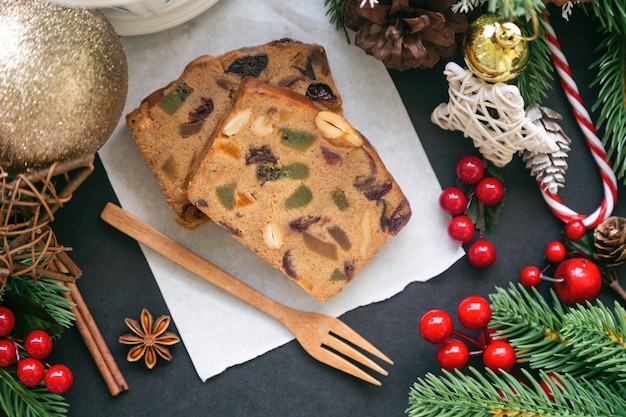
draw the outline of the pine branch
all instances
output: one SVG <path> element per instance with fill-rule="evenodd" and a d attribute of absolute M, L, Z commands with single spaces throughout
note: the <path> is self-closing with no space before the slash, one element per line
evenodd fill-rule
<path fill-rule="evenodd" d="M 550 372 L 566 372 L 577 377 L 593 378 L 608 383 L 626 381 L 626 346 L 624 342 L 626 336 L 625 311 L 617 302 L 613 313 L 600 302 L 595 305 L 589 303 L 585 306 L 569 307 L 560 302 L 554 292 L 551 292 L 553 303 L 551 307 L 535 289 L 529 291 L 520 285 L 516 286 L 512 284 L 507 291 L 499 288 L 490 297 L 493 314 L 490 326 L 497 328 L 500 335 L 507 338 L 516 351 L 519 362 L 527 362 L 530 367 Z"/>
<path fill-rule="evenodd" d="M 11 293 L 21 296 L 31 301 L 45 311 L 56 324 L 62 328 L 70 328 L 73 324 L 75 318 L 71 311 L 72 305 L 62 294 L 70 290 L 53 279 L 41 278 L 34 282 L 27 278 L 19 276 L 14 276 L 7 280 L 4 297 L 6 298 Z M 52 332 L 52 336 L 59 334 L 58 330 L 56 333 Z"/>
<path fill-rule="evenodd" d="M 345 34 L 348 45 L 350 42 L 350 38 L 346 28 L 344 24 L 344 20 L 342 10 L 342 5 L 344 0 L 325 0 L 324 5 L 326 9 L 326 14 L 329 18 L 329 22 L 334 25 L 336 30 L 342 30 Z"/>
<path fill-rule="evenodd" d="M 505 19 L 509 19 L 514 20 L 522 16 L 529 17 L 533 14 L 541 15 L 546 9 L 546 5 L 540 0 L 510 0 L 506 1 L 498 0 L 483 0 L 488 3 L 487 10 L 492 13 L 497 13 Z"/>
<path fill-rule="evenodd" d="M 566 415 L 603 417 L 626 416 L 626 399 L 622 396 L 621 388 L 614 389 L 601 382 L 572 377 L 566 374 L 555 375 L 558 382 L 553 382 L 546 373 L 540 373 L 540 379 L 536 379 L 529 373 L 523 370 L 524 384 L 507 372 L 498 374 L 487 370 L 484 375 L 474 368 L 469 368 L 469 375 L 457 371 L 453 373 L 444 371 L 442 376 L 428 374 L 423 378 L 418 379 L 411 389 L 409 395 L 409 408 L 405 411 L 409 417 L 447 417 L 502 416 L 553 417 Z M 549 398 L 540 385 L 541 380 L 550 387 L 553 398 Z"/>
<path fill-rule="evenodd" d="M 532 49 L 530 59 L 527 67 L 521 74 L 512 81 L 519 89 L 527 108 L 541 103 L 543 99 L 547 98 L 549 92 L 552 88 L 551 81 L 553 80 L 554 69 L 551 60 L 549 47 L 543 35 L 545 31 L 543 25 L 539 24 L 538 31 L 538 37 L 530 43 Z M 523 30 L 523 33 L 532 34 L 535 29 L 533 20 L 521 19 L 517 22 Z M 539 20 L 544 19 L 543 14 L 538 14 Z"/>
<path fill-rule="evenodd" d="M 61 417 L 66 415 L 69 406 L 64 401 L 63 397 L 59 395 L 51 393 L 42 385 L 32 388 L 27 388 L 19 382 L 14 374 L 5 369 L 0 368 L 0 407 L 5 412 L 8 417 Z"/>
<path fill-rule="evenodd" d="M 625 91 L 624 78 L 626 74 L 626 42 L 623 34 L 615 33 L 607 33 L 597 49 L 601 56 L 590 66 L 597 69 L 598 76 L 591 85 L 600 87 L 598 98 L 592 107 L 592 111 L 600 110 L 598 122 L 598 126 L 604 129 L 603 143 L 607 148 L 607 155 L 609 159 L 613 158 L 614 170 L 618 179 L 623 179 L 626 175 L 626 122 Z"/>
<path fill-rule="evenodd" d="M 595 18 L 601 26 L 604 31 L 611 32 L 619 32 L 626 35 L 626 3 L 622 0 L 603 0 L 590 3 L 581 3 L 580 6 L 585 13 Z"/>

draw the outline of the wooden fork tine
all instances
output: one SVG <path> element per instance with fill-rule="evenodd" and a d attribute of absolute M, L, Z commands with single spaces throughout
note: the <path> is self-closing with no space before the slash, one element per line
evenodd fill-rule
<path fill-rule="evenodd" d="M 381 382 L 374 378 L 364 371 L 346 359 L 329 350 L 328 350 L 321 347 L 314 352 L 309 352 L 309 354 L 319 361 L 353 376 L 377 386 L 382 386 Z"/>
<path fill-rule="evenodd" d="M 368 367 L 385 376 L 389 375 L 387 371 L 372 360 L 345 342 L 332 335 L 328 335 L 330 336 L 324 340 L 323 345 L 327 346 L 340 353 Z"/>
<path fill-rule="evenodd" d="M 393 361 L 378 349 L 359 334 L 343 322 L 339 321 L 338 325 L 337 325 L 330 329 L 331 333 L 332 333 L 346 340 L 365 351 L 383 360 L 388 363 L 393 365 Z"/>

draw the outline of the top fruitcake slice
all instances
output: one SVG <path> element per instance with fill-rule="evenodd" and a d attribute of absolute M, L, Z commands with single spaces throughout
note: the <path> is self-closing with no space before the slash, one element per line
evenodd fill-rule
<path fill-rule="evenodd" d="M 186 185 L 195 160 L 201 155 L 215 126 L 232 104 L 232 98 L 243 77 L 252 76 L 276 85 L 289 88 L 307 97 L 318 106 L 340 112 L 342 107 L 341 97 L 334 83 L 324 48 L 318 45 L 283 39 L 258 46 L 239 49 L 216 57 L 202 56 L 188 64 L 179 78 L 165 87 L 154 92 L 142 101 L 139 107 L 127 115 L 126 120 L 128 128 L 162 188 L 167 202 L 176 214 L 178 223 L 188 229 L 194 229 L 209 219 L 188 202 L 186 195 Z"/>
<path fill-rule="evenodd" d="M 188 199 L 214 221 L 320 301 L 327 301 L 339 292 L 374 256 L 385 243 L 405 226 L 411 215 L 410 206 L 402 191 L 370 143 L 339 114 L 319 109 L 303 96 L 252 78 L 246 78 L 241 86 L 234 104 L 214 131 L 211 145 L 188 184 Z"/>

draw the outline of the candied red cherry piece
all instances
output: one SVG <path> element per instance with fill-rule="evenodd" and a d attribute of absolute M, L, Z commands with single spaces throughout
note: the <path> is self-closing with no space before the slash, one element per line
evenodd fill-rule
<path fill-rule="evenodd" d="M 434 344 L 441 344 L 449 339 L 453 332 L 453 323 L 451 318 L 448 313 L 442 310 L 434 309 L 425 313 L 420 320 L 420 332 L 423 338 L 428 342 Z"/>
<path fill-rule="evenodd" d="M 26 337 L 24 341 L 24 348 L 30 357 L 38 359 L 44 359 L 51 353 L 53 345 L 52 340 L 48 333 L 42 330 L 37 329 L 30 332 Z"/>
<path fill-rule="evenodd" d="M 495 372 L 504 371 L 510 371 L 513 367 L 516 361 L 516 355 L 512 346 L 507 342 L 503 340 L 495 340 L 487 345 L 483 353 L 483 362 L 485 366 Z"/>
<path fill-rule="evenodd" d="M 483 178 L 485 170 L 485 167 L 482 161 L 478 156 L 468 155 L 459 159 L 456 166 L 456 174 L 460 181 L 466 184 L 475 184 Z"/>
<path fill-rule="evenodd" d="M 11 366 L 16 361 L 17 357 L 17 352 L 15 343 L 9 339 L 0 339 L 0 367 L 5 368 Z"/>
<path fill-rule="evenodd" d="M 46 372 L 44 378 L 44 384 L 49 391 L 55 394 L 64 394 L 70 389 L 73 383 L 73 374 L 69 368 L 62 364 L 57 364 L 50 367 Z"/>
<path fill-rule="evenodd" d="M 602 285 L 602 278 L 601 273 L 597 265 L 591 261 L 585 258 L 570 258 L 560 263 L 555 270 L 554 278 L 558 281 L 554 283 L 555 291 L 560 300 L 569 305 L 573 305 L 595 299 L 601 291 Z"/>
<path fill-rule="evenodd" d="M 493 177 L 486 177 L 479 181 L 476 187 L 476 198 L 480 201 L 486 205 L 493 205 L 497 204 L 501 201 L 504 196 L 504 187 L 501 181 Z"/>
<path fill-rule="evenodd" d="M 455 339 L 450 339 L 444 343 L 438 348 L 436 356 L 439 364 L 443 369 L 450 371 L 462 368 L 467 364 L 470 355 L 469 350 L 463 342 Z"/>
<path fill-rule="evenodd" d="M 441 192 L 439 199 L 439 203 L 441 208 L 448 213 L 454 216 L 458 215 L 464 212 L 466 208 L 467 204 L 467 197 L 463 191 L 457 187 L 448 187 Z"/>
<path fill-rule="evenodd" d="M 547 260 L 552 263 L 557 263 L 562 261 L 566 258 L 567 250 L 563 242 L 557 241 L 552 241 L 546 245 L 544 253 Z"/>
<path fill-rule="evenodd" d="M 534 266 L 527 266 L 521 271 L 520 276 L 520 282 L 524 287 L 529 288 L 538 286 L 542 281 L 542 274 L 540 269 Z"/>
<path fill-rule="evenodd" d="M 449 236 L 454 240 L 460 243 L 467 243 L 473 238 L 475 231 L 475 227 L 472 221 L 469 217 L 464 215 L 460 215 L 452 218 L 448 224 L 447 231 Z"/>
<path fill-rule="evenodd" d="M 13 331 L 15 324 L 15 317 L 13 313 L 10 309 L 5 306 L 0 306 L 0 337 L 4 337 L 9 335 Z"/>
<path fill-rule="evenodd" d="M 481 296 L 474 295 L 467 297 L 460 302 L 457 311 L 458 317 L 461 324 L 468 329 L 473 330 L 477 330 L 485 328 L 491 319 L 492 311 L 489 302 Z"/>
<path fill-rule="evenodd" d="M 19 360 L 17 366 L 17 377 L 20 382 L 24 385 L 28 387 L 33 387 L 38 385 L 44 378 L 45 370 L 45 366 L 40 360 L 33 358 L 28 357 Z"/>
<path fill-rule="evenodd" d="M 586 231 L 586 227 L 582 220 L 574 219 L 567 222 L 565 226 L 564 231 L 565 236 L 572 240 L 576 240 L 580 239 L 585 235 Z"/>
<path fill-rule="evenodd" d="M 473 266 L 477 268 L 486 268 L 490 266 L 495 262 L 496 256 L 496 250 L 493 244 L 483 238 L 479 238 L 470 246 L 467 252 L 468 262 Z"/>

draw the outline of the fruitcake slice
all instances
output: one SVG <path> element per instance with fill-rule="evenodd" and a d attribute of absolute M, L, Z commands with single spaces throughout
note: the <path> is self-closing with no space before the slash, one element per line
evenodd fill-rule
<path fill-rule="evenodd" d="M 188 185 L 188 198 L 198 209 L 320 301 L 327 301 L 339 292 L 374 256 L 383 245 L 403 228 L 411 216 L 410 206 L 402 191 L 370 143 L 339 114 L 320 109 L 300 94 L 247 77 L 240 87 L 233 106 L 214 131 L 211 145 Z"/>
<path fill-rule="evenodd" d="M 232 105 L 232 98 L 243 77 L 250 76 L 291 89 L 306 96 L 320 107 L 341 111 L 342 103 L 331 74 L 324 48 L 318 45 L 284 39 L 257 46 L 238 49 L 216 57 L 202 56 L 188 64 L 179 78 L 165 87 L 154 92 L 142 101 L 139 107 L 128 114 L 126 118 L 127 125 L 139 148 L 162 188 L 167 202 L 178 217 L 177 222 L 188 229 L 194 229 L 209 219 L 186 199 L 186 187 L 195 159 L 201 155 L 215 126 Z"/>

